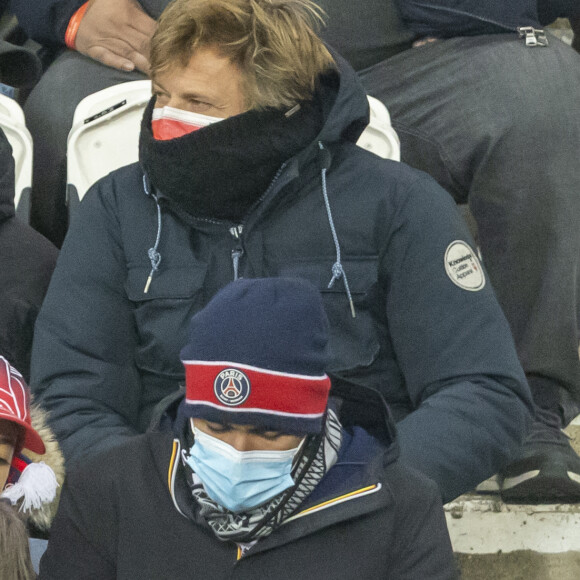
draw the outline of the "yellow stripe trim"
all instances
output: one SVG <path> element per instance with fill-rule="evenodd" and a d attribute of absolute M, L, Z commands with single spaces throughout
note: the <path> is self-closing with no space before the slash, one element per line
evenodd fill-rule
<path fill-rule="evenodd" d="M 168 487 L 171 493 L 172 487 L 172 475 L 173 469 L 177 454 L 177 449 L 178 445 L 176 440 L 174 440 L 173 443 L 172 455 L 170 461 L 168 473 Z"/>
<path fill-rule="evenodd" d="M 377 488 L 377 484 L 375 484 L 349 493 L 326 501 L 299 512 L 298 516 L 306 515 L 308 513 L 314 510 L 322 508 L 342 500 L 353 497 L 360 494 Z"/>
<path fill-rule="evenodd" d="M 240 546 L 237 546 L 237 560 L 240 560 L 242 556 L 242 550 Z"/>

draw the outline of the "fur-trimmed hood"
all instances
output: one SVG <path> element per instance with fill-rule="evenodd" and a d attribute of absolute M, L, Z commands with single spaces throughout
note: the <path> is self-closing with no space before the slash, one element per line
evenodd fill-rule
<path fill-rule="evenodd" d="M 65 475 L 64 459 L 57 441 L 52 431 L 47 424 L 47 412 L 37 405 L 32 403 L 31 410 L 32 427 L 39 433 L 46 447 L 46 451 L 44 455 L 39 455 L 26 449 L 22 453 L 34 463 L 44 462 L 53 470 L 57 480 L 58 486 L 55 498 L 52 502 L 45 503 L 40 509 L 32 509 L 28 514 L 28 521 L 31 526 L 42 532 L 47 532 L 55 516 Z"/>

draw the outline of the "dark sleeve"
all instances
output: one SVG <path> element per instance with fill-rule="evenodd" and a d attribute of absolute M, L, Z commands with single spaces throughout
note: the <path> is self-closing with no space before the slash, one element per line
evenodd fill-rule
<path fill-rule="evenodd" d="M 456 0 L 396 0 L 402 20 L 409 29 L 421 36 L 450 37 L 497 33 L 515 32 L 518 26 L 539 26 L 537 11 L 536 0 L 511 0 L 507 2 L 503 0 L 464 0 L 460 2 Z"/>
<path fill-rule="evenodd" d="M 11 9 L 16 16 L 20 25 L 28 37 L 43 45 L 50 46 L 64 46 L 64 36 L 70 19 L 79 7 L 84 4 L 86 0 L 11 0 Z"/>
<path fill-rule="evenodd" d="M 543 25 L 549 24 L 559 17 L 570 17 L 580 14 L 580 3 L 576 0 L 537 0 L 538 8 L 538 13 L 540 21 Z"/>
<path fill-rule="evenodd" d="M 511 458 L 520 446 L 529 426 L 531 411 L 531 394 L 517 356 L 511 332 L 485 272 L 485 284 L 479 289 L 465 289 L 457 284 L 449 270 L 454 265 L 446 264 L 447 249 L 456 243 L 476 254 L 475 245 L 451 197 L 433 180 L 427 177 L 416 181 L 401 199 L 395 216 L 391 235 L 381 261 L 384 276 L 383 285 L 387 288 L 386 309 L 393 345 L 415 410 L 397 424 L 402 459 L 431 478 L 439 485 L 445 503 L 489 477 Z"/>
<path fill-rule="evenodd" d="M 460 578 L 455 562 L 441 500 L 437 486 L 419 473 L 406 469 L 400 471 L 400 476 L 392 491 L 397 505 L 394 538 L 394 544 L 391 548 L 393 555 L 393 565 L 389 572 L 388 580 L 415 580 L 419 579 L 440 580 L 454 580 Z"/>
<path fill-rule="evenodd" d="M 112 580 L 116 578 L 115 550 L 117 533 L 113 490 L 107 488 L 106 478 L 101 477 L 95 472 L 92 477 L 72 471 L 63 487 L 58 512 L 52 526 L 47 549 L 40 562 L 40 580 L 47 580 Z"/>
<path fill-rule="evenodd" d="M 73 221 L 60 254 L 50 286 L 36 324 L 31 365 L 31 387 L 38 403 L 49 412 L 49 422 L 58 439 L 68 464 L 117 444 L 135 434 L 141 400 L 141 378 L 134 363 L 134 355 L 137 341 L 132 308 L 125 291 L 127 270 L 116 209 L 113 178 L 105 178 L 89 191 Z"/>
<path fill-rule="evenodd" d="M 18 218 L 14 217 L 4 221 L 0 227 L 0 245 L 2 252 L 0 259 L 0 267 L 2 274 L 0 281 L 0 351 L 23 375 L 28 383 L 30 376 L 30 360 L 34 325 L 49 284 L 50 279 L 55 266 L 58 250 L 45 238 L 26 224 L 22 223 Z"/>

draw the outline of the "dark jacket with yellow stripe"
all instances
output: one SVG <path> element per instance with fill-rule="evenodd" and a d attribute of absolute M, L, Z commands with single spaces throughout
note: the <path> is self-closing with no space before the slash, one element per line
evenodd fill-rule
<path fill-rule="evenodd" d="M 457 577 L 437 485 L 421 474 L 400 464 L 392 426 L 373 436 L 358 425 L 346 425 L 338 460 L 297 513 L 269 536 L 260 540 L 242 555 L 238 544 L 218 540 L 211 531 L 196 523 L 189 514 L 193 501 L 182 475 L 180 455 L 181 442 L 169 432 L 148 433 L 110 451 L 70 475 L 64 487 L 59 512 L 52 529 L 48 550 L 41 563 L 40 579 L 77 580 L 87 578 L 156 580 L 190 578 L 209 580 L 305 579 L 362 580 L 390 579 L 445 580 Z"/>

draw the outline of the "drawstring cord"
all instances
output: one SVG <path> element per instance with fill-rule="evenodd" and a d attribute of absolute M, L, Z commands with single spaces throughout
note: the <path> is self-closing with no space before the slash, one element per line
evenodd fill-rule
<path fill-rule="evenodd" d="M 154 274 L 158 270 L 161 259 L 161 254 L 157 251 L 160 241 L 162 224 L 161 215 L 161 208 L 157 196 L 153 193 L 150 192 L 149 185 L 146 176 L 143 174 L 143 185 L 145 193 L 155 200 L 157 211 L 157 236 L 153 247 L 149 248 L 148 252 L 148 256 L 151 263 L 151 270 L 146 282 L 144 289 L 144 293 L 147 294 Z"/>
<path fill-rule="evenodd" d="M 346 293 L 349 301 L 352 317 L 356 319 L 356 314 L 346 274 L 341 262 L 341 251 L 333 219 L 328 197 L 326 181 L 326 174 L 330 159 L 329 154 L 322 143 L 318 142 L 319 148 L 322 153 L 322 168 L 321 172 L 322 190 L 328 219 L 336 251 L 336 261 L 332 267 L 332 277 L 328 285 L 328 289 L 332 288 L 336 281 L 342 278 L 344 282 Z"/>
<path fill-rule="evenodd" d="M 340 246 L 332 215 L 328 196 L 326 180 L 326 174 L 330 161 L 329 153 L 320 141 L 318 144 L 321 153 L 322 165 L 321 175 L 322 191 L 328 219 L 336 251 L 336 260 L 332 267 L 332 277 L 328 285 L 329 289 L 333 287 L 336 281 L 342 278 L 344 283 L 345 288 L 350 307 L 352 317 L 356 319 L 356 313 L 346 273 L 341 262 L 341 253 Z M 158 248 L 160 241 L 162 225 L 161 213 L 161 209 L 158 198 L 155 194 L 150 191 L 149 184 L 146 175 L 143 175 L 143 187 L 146 194 L 154 199 L 157 209 L 157 234 L 154 246 L 148 250 L 148 256 L 151 263 L 151 270 L 145 285 L 144 293 L 147 294 L 154 275 L 158 270 L 161 258 Z"/>

